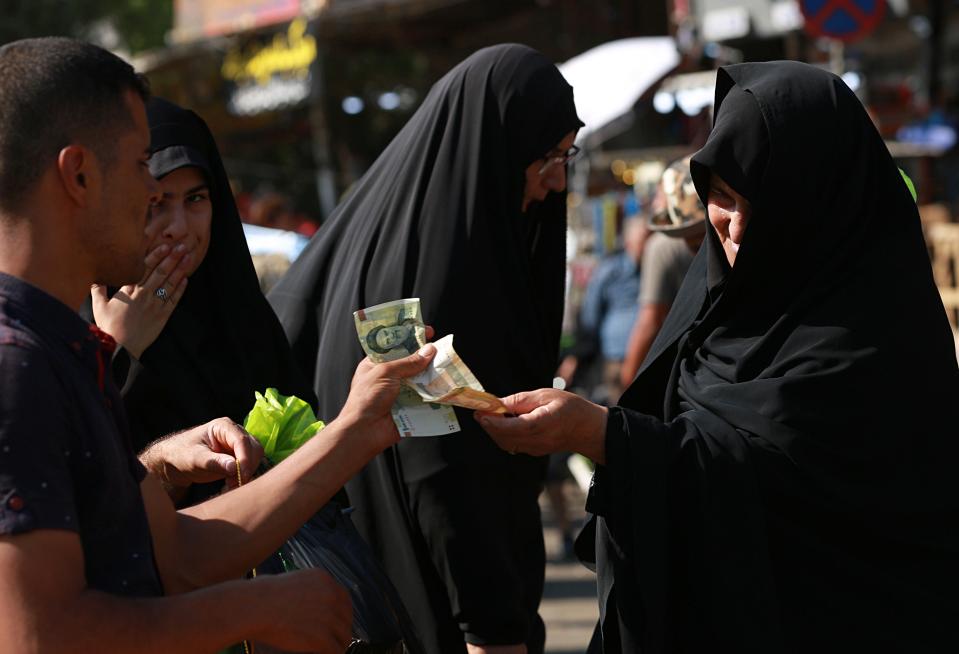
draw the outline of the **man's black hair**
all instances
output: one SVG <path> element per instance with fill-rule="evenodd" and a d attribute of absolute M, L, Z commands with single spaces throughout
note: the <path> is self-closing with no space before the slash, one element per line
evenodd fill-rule
<path fill-rule="evenodd" d="M 132 117 L 123 97 L 130 90 L 146 101 L 149 95 L 148 83 L 125 61 L 98 46 L 72 39 L 59 37 L 42 37 L 11 42 L 0 48 L 0 210 L 16 210 L 50 164 L 54 162 L 61 149 L 72 143 L 79 143 L 92 149 L 100 160 L 109 166 L 112 162 L 118 133 L 132 124 Z"/>

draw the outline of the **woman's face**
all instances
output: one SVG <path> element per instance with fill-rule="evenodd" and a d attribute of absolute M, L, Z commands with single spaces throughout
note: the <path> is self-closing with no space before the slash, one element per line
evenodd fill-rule
<path fill-rule="evenodd" d="M 177 169 L 158 180 L 162 196 L 151 208 L 151 215 L 145 231 L 150 242 L 149 251 L 164 243 L 174 247 L 182 243 L 186 248 L 186 254 L 192 254 L 187 276 L 192 275 L 202 262 L 208 250 L 211 235 L 212 207 L 208 185 L 200 169 L 190 166 Z"/>
<path fill-rule="evenodd" d="M 522 211 L 525 212 L 531 203 L 544 200 L 549 192 L 559 192 L 566 189 L 566 165 L 553 162 L 555 159 L 564 157 L 573 144 L 576 135 L 576 131 L 570 131 L 558 144 L 541 158 L 534 161 L 525 169 L 525 184 Z"/>
<path fill-rule="evenodd" d="M 751 208 L 747 199 L 735 191 L 720 177 L 716 173 L 711 173 L 707 207 L 709 220 L 716 232 L 723 247 L 729 264 L 733 266 L 747 226 L 751 216 Z"/>

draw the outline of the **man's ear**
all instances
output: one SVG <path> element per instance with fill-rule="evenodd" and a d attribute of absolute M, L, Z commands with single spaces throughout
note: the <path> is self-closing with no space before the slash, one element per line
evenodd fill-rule
<path fill-rule="evenodd" d="M 72 144 L 62 148 L 58 155 L 57 164 L 59 178 L 68 197 L 79 207 L 86 207 L 90 201 L 91 185 L 97 183 L 98 169 L 93 152 L 81 145 Z"/>

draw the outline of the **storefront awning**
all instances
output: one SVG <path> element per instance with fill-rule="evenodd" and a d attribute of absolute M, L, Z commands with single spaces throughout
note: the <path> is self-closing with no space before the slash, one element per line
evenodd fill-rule
<path fill-rule="evenodd" d="M 634 105 L 652 86 L 679 65 L 680 57 L 672 37 L 637 37 L 609 42 L 593 48 L 557 66 L 573 88 L 578 115 L 586 123 L 577 136 L 577 144 L 595 145 L 629 128 L 632 123 Z"/>

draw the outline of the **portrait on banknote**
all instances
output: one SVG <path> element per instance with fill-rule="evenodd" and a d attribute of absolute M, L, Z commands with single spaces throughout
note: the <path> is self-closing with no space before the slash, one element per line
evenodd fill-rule
<path fill-rule="evenodd" d="M 370 349 L 380 354 L 385 354 L 397 349 L 401 349 L 410 354 L 418 349 L 419 345 L 416 338 L 415 328 L 416 324 L 414 320 L 408 319 L 396 325 L 381 325 L 373 328 L 367 335 L 367 343 Z"/>

